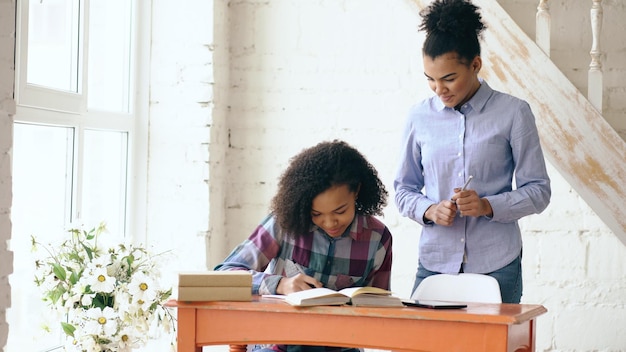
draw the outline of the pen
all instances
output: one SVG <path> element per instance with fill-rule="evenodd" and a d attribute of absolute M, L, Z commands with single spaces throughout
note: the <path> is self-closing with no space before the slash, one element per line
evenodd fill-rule
<path fill-rule="evenodd" d="M 287 259 L 285 261 L 285 272 L 287 277 L 290 277 L 295 276 L 299 273 L 303 273 L 303 270 L 291 260 Z"/>
<path fill-rule="evenodd" d="M 470 175 L 461 189 L 461 191 L 465 191 L 468 186 L 473 178 L 473 177 L 474 176 Z"/>
<path fill-rule="evenodd" d="M 465 183 L 460 190 L 461 191 L 465 191 L 468 186 L 473 178 L 473 177 L 471 174 L 466 181 Z M 454 203 L 455 203 L 454 199 L 453 202 Z"/>
<path fill-rule="evenodd" d="M 302 274 L 307 275 L 305 271 L 296 263 L 294 261 L 294 264 L 298 272 L 298 273 Z"/>
<path fill-rule="evenodd" d="M 460 191 L 465 191 L 469 185 L 473 178 L 473 175 L 470 175 L 463 186 L 462 187 Z M 460 213 L 459 216 L 462 217 L 464 216 Z"/>
<path fill-rule="evenodd" d="M 298 274 L 303 274 L 309 276 L 298 264 L 291 260 L 287 259 L 286 258 L 285 263 L 286 265 L 285 270 L 288 277 L 290 277 L 294 276 Z M 309 283 L 306 283 L 312 288 L 316 287 L 315 286 Z"/>

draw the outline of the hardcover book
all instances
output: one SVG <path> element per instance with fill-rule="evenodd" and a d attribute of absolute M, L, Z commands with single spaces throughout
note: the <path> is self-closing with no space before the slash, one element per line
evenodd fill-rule
<path fill-rule="evenodd" d="M 251 272 L 239 270 L 235 270 L 231 271 L 208 271 L 186 272 L 179 272 L 179 287 L 246 287 L 250 288 L 252 285 L 252 277 Z"/>
<path fill-rule="evenodd" d="M 193 287 L 187 286 L 187 287 L 178 287 L 178 300 L 181 301 L 251 301 L 252 297 L 251 292 L 251 287 L 240 286 L 238 287 L 230 286 L 232 287 Z"/>
<path fill-rule="evenodd" d="M 393 295 L 391 291 L 375 287 L 352 287 L 337 291 L 327 288 L 314 288 L 284 295 L 284 300 L 288 303 L 295 306 L 339 305 L 348 304 L 355 306 L 382 307 L 403 307 L 402 299 Z"/>

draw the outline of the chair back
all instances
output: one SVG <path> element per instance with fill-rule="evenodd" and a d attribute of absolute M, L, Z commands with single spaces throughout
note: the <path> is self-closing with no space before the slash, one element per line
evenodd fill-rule
<path fill-rule="evenodd" d="M 463 302 L 498 303 L 502 303 L 500 288 L 497 280 L 490 276 L 481 274 L 467 273 L 462 273 L 458 274 L 440 274 L 428 276 L 422 281 L 413 294 L 411 298 L 415 300 L 433 300 Z"/>

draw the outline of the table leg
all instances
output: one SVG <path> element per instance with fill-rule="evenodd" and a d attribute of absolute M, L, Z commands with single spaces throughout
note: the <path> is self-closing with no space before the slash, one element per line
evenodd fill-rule
<path fill-rule="evenodd" d="M 520 324 L 511 325 L 509 328 L 509 333 L 508 338 L 509 342 L 507 351 L 520 352 L 535 352 L 535 345 L 536 323 L 535 318 L 531 320 Z"/>
<path fill-rule="evenodd" d="M 233 344 L 229 345 L 229 351 L 232 352 L 246 352 L 247 350 L 247 345 L 238 345 Z"/>
<path fill-rule="evenodd" d="M 177 314 L 178 323 L 177 342 L 177 352 L 202 352 L 202 346 L 196 346 L 196 308 L 180 308 L 179 306 Z"/>

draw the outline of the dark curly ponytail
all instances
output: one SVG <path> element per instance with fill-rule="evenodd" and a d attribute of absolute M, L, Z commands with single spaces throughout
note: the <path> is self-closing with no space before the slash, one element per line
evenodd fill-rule
<path fill-rule="evenodd" d="M 425 31 L 427 36 L 423 46 L 423 55 L 435 58 L 450 52 L 456 52 L 462 62 L 469 64 L 475 57 L 480 55 L 480 47 L 479 38 L 482 32 L 486 27 L 482 21 L 482 17 L 477 6 L 473 5 L 470 0 L 436 0 L 419 13 L 422 19 L 419 29 Z"/>

